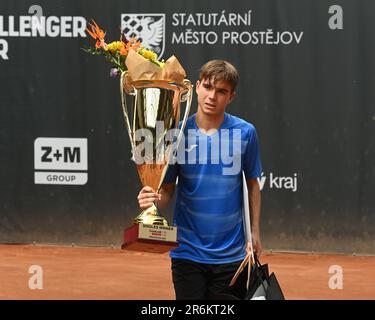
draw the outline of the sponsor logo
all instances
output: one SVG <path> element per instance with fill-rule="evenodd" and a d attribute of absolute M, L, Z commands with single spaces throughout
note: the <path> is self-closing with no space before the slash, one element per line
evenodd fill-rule
<path fill-rule="evenodd" d="M 260 190 L 264 190 L 267 180 L 269 189 L 287 190 L 291 190 L 292 192 L 296 192 L 298 188 L 297 177 L 297 172 L 296 174 L 295 172 L 293 176 L 277 176 L 270 172 L 269 177 L 265 176 L 263 172 L 260 178 L 258 178 L 258 182 L 260 186 Z"/>
<path fill-rule="evenodd" d="M 34 169 L 35 167 L 34 180 L 35 184 L 51 184 L 74 185 L 82 185 L 86 184 L 88 179 L 87 166 L 87 138 L 40 138 L 35 139 L 34 146 Z"/>
<path fill-rule="evenodd" d="M 43 8 L 39 5 L 31 5 L 28 11 L 29 15 L 10 15 L 8 16 L 0 15 L 0 60 L 11 60 L 8 52 L 9 48 L 9 42 L 4 38 L 20 37 L 24 38 L 47 37 L 63 37 L 67 38 L 86 37 L 85 30 L 87 23 L 85 18 L 80 16 L 48 16 L 44 15 Z"/>
<path fill-rule="evenodd" d="M 143 46 L 153 51 L 158 55 L 158 59 L 160 59 L 164 53 L 165 43 L 165 14 L 146 14 L 139 13 L 135 14 L 121 14 L 121 30 L 128 38 L 135 37 L 142 42 Z"/>

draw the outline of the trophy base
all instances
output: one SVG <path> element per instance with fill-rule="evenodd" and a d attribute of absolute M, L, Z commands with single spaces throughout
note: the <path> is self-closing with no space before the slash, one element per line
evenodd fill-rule
<path fill-rule="evenodd" d="M 139 224 L 135 224 L 131 227 L 124 230 L 124 242 L 122 246 L 122 249 L 133 251 L 138 251 L 156 253 L 164 253 L 178 247 L 177 238 L 177 227 L 154 225 L 149 225 L 141 223 Z"/>

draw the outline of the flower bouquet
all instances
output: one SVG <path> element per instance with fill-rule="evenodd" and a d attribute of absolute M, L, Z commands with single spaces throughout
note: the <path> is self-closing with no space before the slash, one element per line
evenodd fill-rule
<path fill-rule="evenodd" d="M 104 56 L 113 66 L 110 72 L 110 76 L 120 76 L 126 73 L 127 82 L 131 82 L 141 80 L 162 80 L 182 82 L 186 76 L 185 70 L 182 67 L 175 56 L 171 56 L 167 61 L 157 59 L 157 54 L 151 50 L 144 47 L 140 41 L 133 37 L 129 39 L 121 31 L 119 41 L 115 41 L 108 43 L 105 42 L 105 33 L 93 19 L 88 28 L 86 28 L 86 32 L 96 41 L 94 46 L 82 48 L 88 53 L 95 55 Z"/>

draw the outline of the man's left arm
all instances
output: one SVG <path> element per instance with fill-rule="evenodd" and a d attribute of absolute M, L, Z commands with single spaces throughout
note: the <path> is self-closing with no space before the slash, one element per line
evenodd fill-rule
<path fill-rule="evenodd" d="M 261 194 L 259 184 L 257 178 L 247 179 L 248 194 L 249 200 L 250 217 L 253 246 L 254 250 L 258 257 L 261 255 L 262 248 L 261 244 L 260 233 L 260 221 L 261 199 Z M 249 243 L 248 248 L 249 250 Z"/>

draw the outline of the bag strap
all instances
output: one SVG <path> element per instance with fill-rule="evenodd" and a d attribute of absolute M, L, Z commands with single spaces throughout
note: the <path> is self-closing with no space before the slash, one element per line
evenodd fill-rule
<path fill-rule="evenodd" d="M 229 285 L 230 286 L 234 285 L 238 277 L 243 270 L 246 266 L 247 264 L 248 266 L 248 270 L 251 270 L 251 264 L 250 253 L 247 253 L 246 257 L 244 259 L 241 263 L 235 274 L 232 279 Z M 248 277 L 248 282 L 249 280 L 249 275 Z M 247 286 L 248 288 L 248 285 Z"/>

